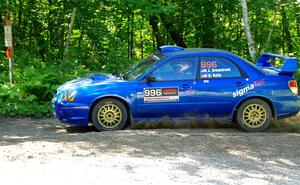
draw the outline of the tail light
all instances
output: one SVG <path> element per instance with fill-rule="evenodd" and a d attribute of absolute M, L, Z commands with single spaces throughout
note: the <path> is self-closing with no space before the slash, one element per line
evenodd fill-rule
<path fill-rule="evenodd" d="M 298 88 L 297 81 L 296 80 L 292 80 L 288 82 L 290 90 L 291 90 L 293 94 L 297 95 L 298 93 Z"/>

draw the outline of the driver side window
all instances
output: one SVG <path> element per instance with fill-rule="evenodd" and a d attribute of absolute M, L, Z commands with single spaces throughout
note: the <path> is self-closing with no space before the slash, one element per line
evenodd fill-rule
<path fill-rule="evenodd" d="M 153 72 L 152 74 L 155 79 L 155 81 L 166 81 L 185 80 L 194 80 L 196 77 L 196 73 L 197 67 L 196 67 L 198 59 L 197 57 L 191 57 L 189 58 L 181 58 L 169 61 L 164 64 Z"/>

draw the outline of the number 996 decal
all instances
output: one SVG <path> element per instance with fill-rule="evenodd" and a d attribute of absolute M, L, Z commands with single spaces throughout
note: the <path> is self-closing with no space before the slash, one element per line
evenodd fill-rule
<path fill-rule="evenodd" d="M 165 88 L 144 88 L 144 101 L 145 103 L 150 102 L 174 102 L 179 101 L 179 92 L 178 87 L 167 87 Z"/>

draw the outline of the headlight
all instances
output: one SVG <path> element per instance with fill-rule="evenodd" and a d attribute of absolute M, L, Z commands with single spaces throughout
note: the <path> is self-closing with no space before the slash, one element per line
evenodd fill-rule
<path fill-rule="evenodd" d="M 62 99 L 62 101 L 69 102 L 74 102 L 75 98 L 77 94 L 77 92 L 75 91 L 67 91 L 63 94 Z"/>

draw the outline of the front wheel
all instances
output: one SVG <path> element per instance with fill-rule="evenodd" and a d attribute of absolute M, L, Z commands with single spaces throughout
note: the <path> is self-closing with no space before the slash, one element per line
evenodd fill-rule
<path fill-rule="evenodd" d="M 108 131 L 119 130 L 124 128 L 127 121 L 127 111 L 123 103 L 115 99 L 108 98 L 100 101 L 95 105 L 92 111 L 92 121 L 95 127 L 98 131 Z"/>
<path fill-rule="evenodd" d="M 239 125 L 242 130 L 249 132 L 259 132 L 263 131 L 269 127 L 271 123 L 272 119 L 272 113 L 270 108 L 268 104 L 264 101 L 260 99 L 251 99 L 246 101 L 239 107 L 236 118 Z"/>

